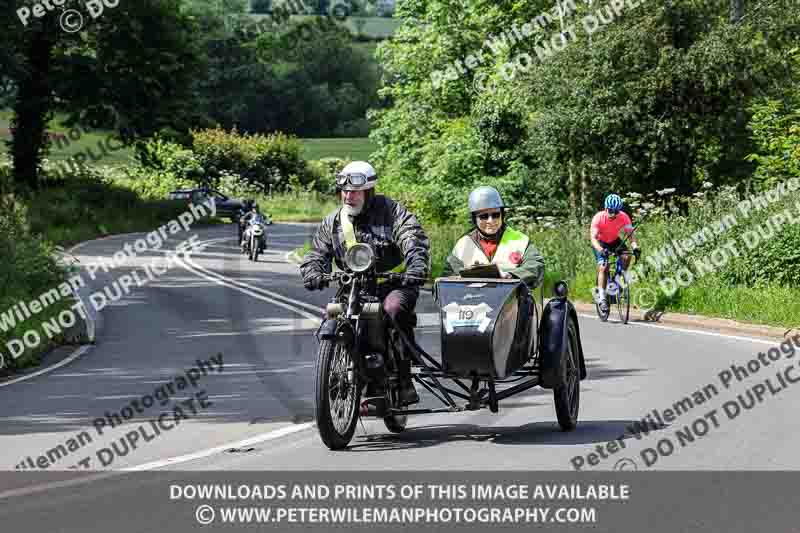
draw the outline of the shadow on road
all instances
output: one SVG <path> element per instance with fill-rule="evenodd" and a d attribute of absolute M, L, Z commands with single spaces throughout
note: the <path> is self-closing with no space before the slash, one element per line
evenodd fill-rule
<path fill-rule="evenodd" d="M 576 445 L 599 444 L 618 439 L 625 434 L 626 428 L 637 421 L 631 420 L 601 420 L 579 423 L 575 431 L 563 432 L 555 421 L 549 422 L 538 422 L 517 426 L 483 426 L 471 424 L 432 425 L 415 428 L 409 428 L 401 434 L 388 433 L 367 435 L 357 435 L 347 452 L 356 453 L 425 448 L 457 442 L 469 441 L 507 445 Z M 624 438 L 629 439 L 634 437 L 627 433 Z"/>

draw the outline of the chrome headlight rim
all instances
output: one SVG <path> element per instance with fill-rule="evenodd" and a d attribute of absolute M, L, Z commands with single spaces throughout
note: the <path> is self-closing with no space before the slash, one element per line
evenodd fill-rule
<path fill-rule="evenodd" d="M 355 273 L 362 273 L 368 270 L 374 266 L 376 260 L 374 251 L 373 251 L 372 247 L 365 243 L 358 243 L 349 248 L 345 256 L 345 262 L 348 268 Z M 369 257 L 369 261 L 363 264 L 355 263 L 356 254 L 362 253 L 366 251 Z"/>

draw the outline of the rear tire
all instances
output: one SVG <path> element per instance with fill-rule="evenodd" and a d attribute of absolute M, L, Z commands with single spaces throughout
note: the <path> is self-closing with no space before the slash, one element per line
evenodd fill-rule
<path fill-rule="evenodd" d="M 332 450 L 340 450 L 346 448 L 355 432 L 359 415 L 361 388 L 359 377 L 352 359 L 349 353 L 342 344 L 323 339 L 319 347 L 316 371 L 315 410 L 316 421 L 320 436 L 327 447 Z"/>
<path fill-rule="evenodd" d="M 555 408 L 559 425 L 565 431 L 570 431 L 576 429 L 578 417 L 580 394 L 580 373 L 577 332 L 574 323 L 570 317 L 568 324 L 567 344 L 565 358 L 562 362 L 564 366 L 565 385 L 554 389 L 554 398 Z"/>

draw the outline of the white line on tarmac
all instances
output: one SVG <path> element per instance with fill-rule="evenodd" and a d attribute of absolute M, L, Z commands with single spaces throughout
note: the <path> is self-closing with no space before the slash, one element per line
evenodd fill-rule
<path fill-rule="evenodd" d="M 191 261 L 189 257 L 190 253 L 184 254 L 184 259 L 176 258 L 177 262 L 186 269 L 195 274 L 208 280 L 221 285 L 238 290 L 255 298 L 272 304 L 298 314 L 310 320 L 320 320 L 320 316 L 311 314 L 297 307 L 260 293 L 270 293 L 261 289 L 254 293 L 255 288 L 245 284 L 245 286 L 254 289 L 250 290 L 230 281 L 226 281 L 227 278 L 217 277 L 216 273 L 209 273 Z M 318 308 L 306 305 L 306 307 L 311 307 L 315 310 L 321 310 Z"/>
<path fill-rule="evenodd" d="M 93 346 L 89 345 L 84 345 L 79 348 L 68 357 L 50 366 L 30 374 L 28 374 L 12 380 L 0 383 L 0 388 L 31 379 L 38 376 L 48 373 L 70 363 L 84 354 Z"/>
<path fill-rule="evenodd" d="M 764 344 L 775 345 L 780 343 L 780 341 L 732 335 L 708 331 L 679 328 L 669 326 L 645 323 L 637 322 L 628 322 L 629 325 L 648 327 L 673 331 L 702 335 L 718 337 L 751 342 Z M 578 316 L 600 320 L 596 315 L 578 313 Z M 620 323 L 620 321 L 609 319 L 610 322 Z"/>
<path fill-rule="evenodd" d="M 305 302 L 299 301 L 271 291 L 246 283 L 231 278 L 222 274 L 207 269 L 197 264 L 191 260 L 190 256 L 192 252 L 184 253 L 185 260 L 190 266 L 185 267 L 207 279 L 212 278 L 225 285 L 232 285 L 239 289 L 253 291 L 272 299 L 279 299 L 286 303 L 318 313 L 324 313 L 326 309 Z M 313 319 L 320 320 L 320 314 L 312 316 L 306 314 L 305 316 Z M 296 308 L 283 307 L 300 312 Z"/>
<path fill-rule="evenodd" d="M 122 471 L 143 471 L 152 470 L 172 465 L 179 464 L 204 458 L 221 453 L 229 449 L 243 447 L 275 439 L 312 428 L 316 424 L 312 423 L 304 423 L 286 427 L 270 432 L 258 435 L 254 437 L 212 448 L 198 452 L 143 464 L 138 466 L 120 469 Z"/>

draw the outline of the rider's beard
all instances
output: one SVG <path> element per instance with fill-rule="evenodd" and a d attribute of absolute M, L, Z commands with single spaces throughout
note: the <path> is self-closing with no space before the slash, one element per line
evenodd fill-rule
<path fill-rule="evenodd" d="M 349 216 L 355 216 L 361 213 L 362 209 L 363 211 L 364 202 L 359 203 L 361 204 L 355 205 L 350 205 L 344 202 L 342 209 L 343 213 Z"/>

